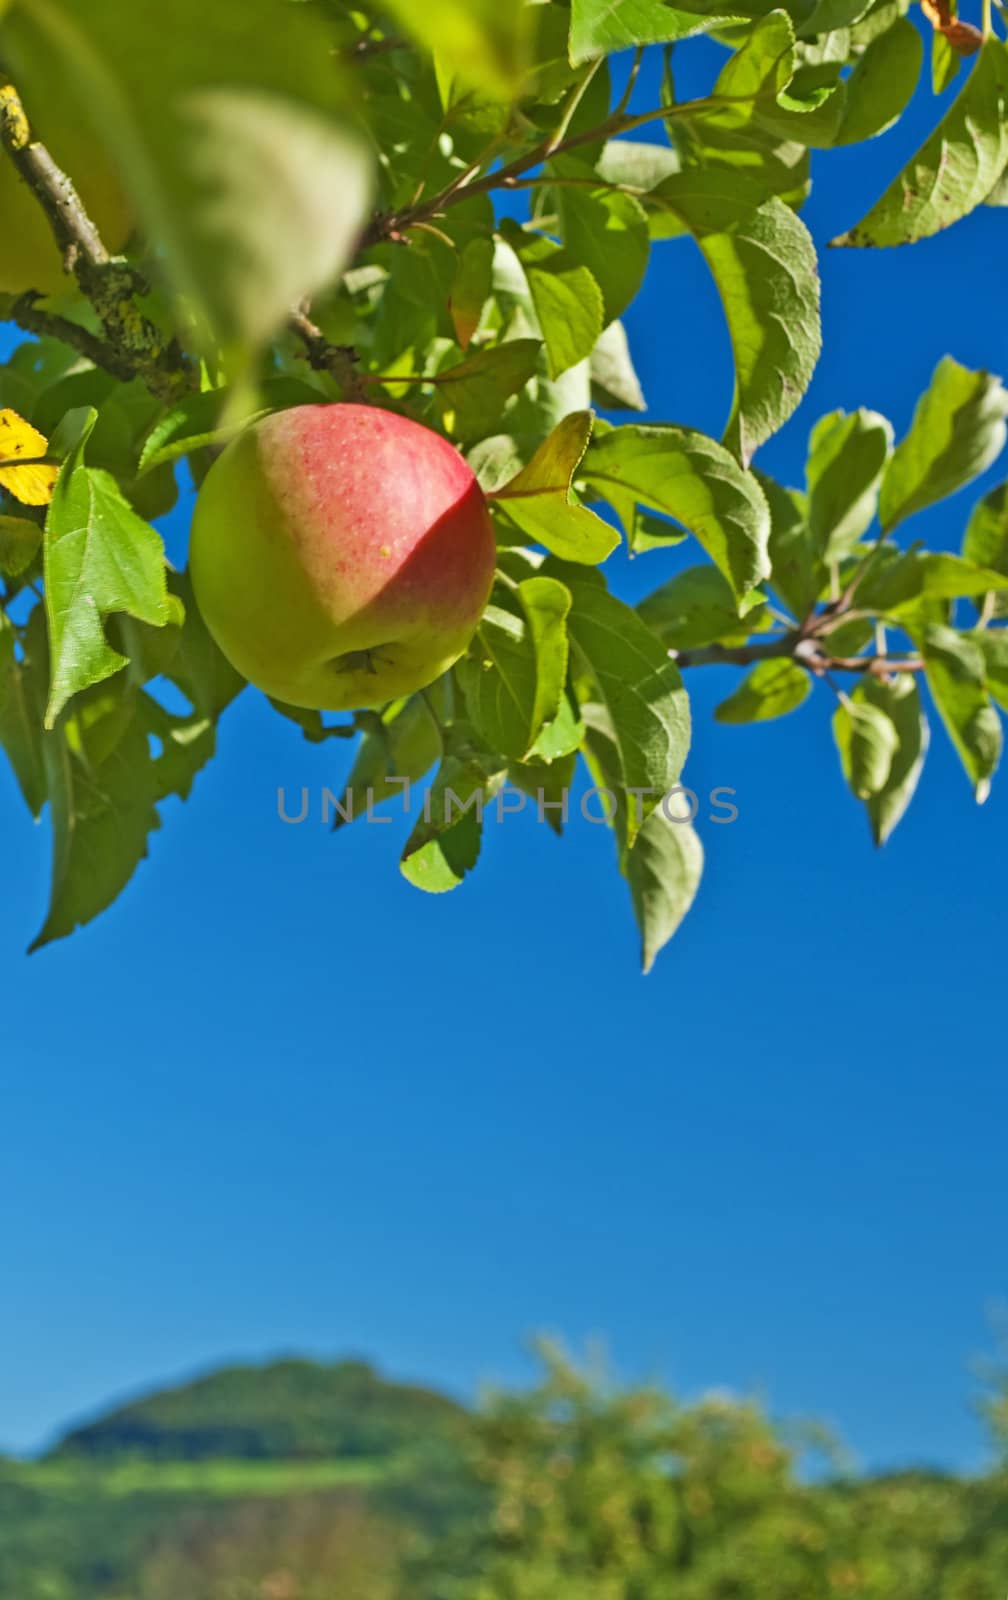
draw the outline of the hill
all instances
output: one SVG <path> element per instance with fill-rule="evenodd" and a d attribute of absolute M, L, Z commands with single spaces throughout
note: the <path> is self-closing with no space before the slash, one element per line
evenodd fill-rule
<path fill-rule="evenodd" d="M 257 1461 L 322 1461 L 389 1458 L 436 1439 L 457 1436 L 467 1413 L 443 1394 L 418 1386 L 387 1381 L 365 1362 L 349 1361 L 327 1364 L 291 1359 L 260 1365 L 232 1366 L 132 1401 L 66 1433 L 52 1455 L 105 1461 L 139 1456 L 152 1461 L 206 1461 L 218 1458 Z"/>

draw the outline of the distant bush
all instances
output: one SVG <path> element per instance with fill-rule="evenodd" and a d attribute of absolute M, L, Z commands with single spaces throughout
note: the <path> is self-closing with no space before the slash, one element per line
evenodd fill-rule
<path fill-rule="evenodd" d="M 549 1350 L 545 1381 L 529 1395 L 502 1398 L 479 1423 L 480 1471 L 495 1495 L 493 1515 L 471 1564 L 476 1582 L 448 1592 L 470 1600 L 838 1600 L 1003 1600 L 1008 1585 L 1008 1476 L 1001 1471 L 973 1480 L 922 1472 L 859 1480 L 803 1481 L 796 1471 L 796 1446 L 756 1406 L 714 1398 L 684 1407 L 657 1389 L 610 1390 Z"/>

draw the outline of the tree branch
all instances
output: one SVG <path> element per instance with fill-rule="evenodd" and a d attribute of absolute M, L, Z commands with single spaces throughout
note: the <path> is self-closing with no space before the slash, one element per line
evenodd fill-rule
<path fill-rule="evenodd" d="M 136 375 L 132 363 L 122 358 L 112 345 L 74 321 L 37 307 L 36 302 L 39 297 L 32 291 L 18 298 L 8 313 L 10 319 L 25 331 L 41 337 L 50 336 L 60 340 L 122 382 L 130 382 Z"/>
<path fill-rule="evenodd" d="M 651 122 L 677 116 L 685 116 L 731 104 L 744 97 L 713 96 L 685 102 L 680 106 L 661 106 L 639 114 L 629 115 L 617 110 L 596 127 L 556 140 L 555 135 L 545 139 L 528 152 L 502 167 L 470 182 L 461 183 L 456 179 L 428 201 L 397 212 L 379 213 L 362 235 L 360 249 L 366 249 L 385 240 L 401 241 L 406 231 L 417 224 L 435 219 L 449 206 L 469 197 L 512 186 L 529 171 L 554 156 L 565 154 L 584 145 L 607 141 Z M 599 186 L 606 186 L 600 177 Z"/>
<path fill-rule="evenodd" d="M 805 629 L 797 629 L 768 641 L 734 647 L 713 644 L 705 647 L 681 651 L 670 650 L 669 655 L 681 669 L 712 665 L 751 666 L 771 659 L 791 659 L 817 677 L 836 671 L 882 676 L 900 672 L 917 672 L 923 670 L 924 664 L 918 657 L 892 657 L 885 655 L 870 655 L 850 657 L 831 656 Z"/>
<path fill-rule="evenodd" d="M 141 378 L 154 393 L 165 399 L 175 398 L 195 381 L 176 340 L 165 336 L 136 306 L 137 277 L 130 266 L 111 257 L 69 176 L 60 169 L 45 146 L 33 138 L 30 123 L 16 87 L 0 75 L 0 143 L 44 212 L 68 273 L 72 274 L 105 328 L 108 343 L 96 342 L 89 353 L 90 360 L 111 353 L 116 365 L 106 367 L 115 377 Z M 31 303 L 43 296 L 28 294 L 21 310 L 33 316 Z M 76 334 L 71 342 L 74 348 L 82 348 Z"/>
<path fill-rule="evenodd" d="M 357 354 L 353 347 L 332 344 L 311 318 L 306 305 L 301 305 L 293 310 L 288 320 L 289 327 L 301 340 L 304 345 L 309 363 L 314 370 L 325 372 L 334 378 L 346 398 L 356 402 L 365 402 L 368 398 L 364 379 L 357 368 Z"/>

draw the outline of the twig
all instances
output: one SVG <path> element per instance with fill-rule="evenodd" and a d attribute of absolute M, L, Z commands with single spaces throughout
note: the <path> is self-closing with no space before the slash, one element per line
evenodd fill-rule
<path fill-rule="evenodd" d="M 107 344 L 93 345 L 91 358 L 113 351 L 116 365 L 112 375 L 142 378 L 152 392 L 166 399 L 176 398 L 196 380 L 187 367 L 176 340 L 167 337 L 137 309 L 134 298 L 138 285 L 132 267 L 111 257 L 69 176 L 57 165 L 45 145 L 35 139 L 20 96 L 12 83 L 0 77 L 0 143 L 44 212 L 68 273 L 72 274 L 97 313 L 105 329 Z"/>
<path fill-rule="evenodd" d="M 574 89 L 563 112 L 559 123 L 546 145 L 546 156 L 557 153 L 564 145 L 573 119 L 589 87 L 600 67 L 604 58 L 600 57 L 592 63 L 581 80 Z"/>
<path fill-rule="evenodd" d="M 25 331 L 40 336 L 49 336 L 60 340 L 99 367 L 124 382 L 130 382 L 136 375 L 133 364 L 118 353 L 112 345 L 76 322 L 56 314 L 39 309 L 35 302 L 40 297 L 33 292 L 29 292 L 18 299 L 8 313 L 10 319 Z"/>
<path fill-rule="evenodd" d="M 445 189 L 421 205 L 407 208 L 400 212 L 378 213 L 362 236 L 360 249 L 366 249 L 385 240 L 401 240 L 410 227 L 436 218 L 450 205 L 462 198 L 513 186 L 515 181 L 550 158 L 583 146 L 603 142 L 656 120 L 677 116 L 695 115 L 702 110 L 711 110 L 740 98 L 723 96 L 699 99 L 674 107 L 664 106 L 631 116 L 615 112 L 597 126 L 557 140 L 555 135 L 541 142 L 530 151 L 494 171 L 461 186 L 457 179 Z"/>
<path fill-rule="evenodd" d="M 631 100 L 643 59 L 643 47 L 638 47 L 635 52 L 625 87 L 620 99 L 615 108 L 615 113 L 620 114 L 625 113 Z"/>
<path fill-rule="evenodd" d="M 750 666 L 771 659 L 791 659 L 815 676 L 822 676 L 832 671 L 839 671 L 880 676 L 898 672 L 917 672 L 923 670 L 924 664 L 918 657 L 893 657 L 882 655 L 847 657 L 832 656 L 822 650 L 808 632 L 798 629 L 771 641 L 732 647 L 715 644 L 690 650 L 678 651 L 672 650 L 668 653 L 680 668 L 714 665 Z"/>
<path fill-rule="evenodd" d="M 365 402 L 368 398 L 364 380 L 357 367 L 357 354 L 353 347 L 332 344 L 310 316 L 305 305 L 294 308 L 289 318 L 289 326 L 304 344 L 309 363 L 314 370 L 327 373 L 333 377 L 346 397 L 353 401 Z"/>

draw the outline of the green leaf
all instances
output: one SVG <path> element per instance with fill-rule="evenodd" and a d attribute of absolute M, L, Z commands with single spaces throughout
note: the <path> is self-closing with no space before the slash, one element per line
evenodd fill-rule
<path fill-rule="evenodd" d="M 1004 170 L 1008 155 L 1008 118 L 1005 113 L 1008 96 L 1008 51 L 996 37 L 990 37 L 985 43 L 961 91 L 936 130 L 863 219 L 854 228 L 831 242 L 841 246 L 889 246 L 912 242 L 933 235 L 965 216 L 987 198 Z"/>
<path fill-rule="evenodd" d="M 659 0 L 571 0 L 570 60 L 576 65 L 590 59 L 639 45 L 672 41 L 715 27 L 730 14 L 702 18 L 687 10 L 679 11 Z"/>
<path fill-rule="evenodd" d="M 887 681 L 867 676 L 858 687 L 854 697 L 859 703 L 873 706 L 887 717 L 898 738 L 885 784 L 867 800 L 867 813 L 875 842 L 879 847 L 885 843 L 903 816 L 916 789 L 928 750 L 929 732 L 916 681 L 912 674 L 902 673 Z"/>
<path fill-rule="evenodd" d="M 349 739 L 355 737 L 358 730 L 353 722 L 327 723 L 321 711 L 288 704 L 273 697 L 268 697 L 270 706 L 281 716 L 297 725 L 307 743 L 322 744 L 334 739 Z"/>
<path fill-rule="evenodd" d="M 501 233 L 518 257 L 527 280 L 530 296 L 546 347 L 550 376 L 554 379 L 590 355 L 602 333 L 606 321 L 602 292 L 591 271 L 568 251 L 543 235 L 528 232 L 506 217 L 501 223 Z"/>
<path fill-rule="evenodd" d="M 546 723 L 558 715 L 566 677 L 568 645 L 565 623 L 572 597 L 564 585 L 549 577 L 535 576 L 520 582 L 513 592 L 513 606 L 507 607 L 508 591 L 495 591 L 503 603 L 487 605 L 468 656 L 456 668 L 464 691 L 469 716 L 482 739 L 492 748 L 520 761 L 528 755 Z"/>
<path fill-rule="evenodd" d="M 75 709 L 70 724 L 45 737 L 45 763 L 54 840 L 50 902 L 45 924 L 30 948 L 34 951 L 93 919 L 116 899 L 147 852 L 148 835 L 160 825 L 155 803 L 157 790 L 147 734 L 139 719 L 130 714 L 130 688 L 122 681 L 91 694 Z M 86 730 L 73 720 L 86 718 Z M 67 733 L 75 733 L 73 749 Z"/>
<path fill-rule="evenodd" d="M 919 642 L 926 669 L 927 682 L 936 706 L 974 788 L 978 803 L 983 803 L 989 794 L 990 780 L 999 762 L 1002 742 L 1000 719 L 990 702 L 986 687 L 986 667 L 983 651 L 973 638 L 943 626 L 930 625 L 924 629 Z"/>
<path fill-rule="evenodd" d="M 754 591 L 739 605 L 730 584 L 718 569 L 709 564 L 686 568 L 638 604 L 637 612 L 667 647 L 677 650 L 690 649 L 717 642 L 727 645 L 740 645 L 767 624 L 765 599 L 759 591 Z"/>
<path fill-rule="evenodd" d="M 26 518 L 10 515 L 0 515 L 0 573 L 7 577 L 17 577 L 29 567 L 37 555 L 42 544 L 42 529 L 38 524 Z"/>
<path fill-rule="evenodd" d="M 703 850 L 689 820 L 679 819 L 683 798 L 666 792 L 641 823 L 641 798 L 625 787 L 617 733 L 605 705 L 589 704 L 584 707 L 587 726 L 584 756 L 596 787 L 608 790 L 616 802 L 611 822 L 616 837 L 620 870 L 627 879 L 642 941 L 642 965 L 645 973 L 650 971 L 658 954 L 675 933 L 694 900 L 703 868 Z"/>
<path fill-rule="evenodd" d="M 617 533 L 592 511 L 578 503 L 572 491 L 573 479 L 585 456 L 592 433 L 593 419 L 590 412 L 574 412 L 563 420 L 538 449 L 527 466 L 495 492 L 494 501 L 525 535 L 564 559 L 595 565 L 605 560 L 619 542 Z"/>
<path fill-rule="evenodd" d="M 985 470 L 1001 451 L 1005 443 L 1008 396 L 999 379 L 984 371 L 971 371 L 947 356 L 940 361 L 930 385 L 918 403 L 909 433 L 897 446 L 889 462 L 882 481 L 879 512 L 882 528 L 889 532 L 906 517 L 955 492 Z"/>
<path fill-rule="evenodd" d="M 676 119 L 675 135 L 680 155 L 680 170 L 723 171 L 725 177 L 755 186 L 762 201 L 776 195 L 797 212 L 807 197 L 811 186 L 809 152 L 803 144 L 764 127 L 752 112 L 736 107 L 730 112 L 684 114 Z M 650 231 L 653 240 L 678 237 L 687 229 L 674 212 L 650 209 Z"/>
<path fill-rule="evenodd" d="M 565 186 L 561 181 L 552 191 L 559 218 L 563 242 L 571 257 L 588 268 L 602 293 L 604 326 L 608 326 L 626 310 L 643 284 L 650 253 L 650 239 L 647 212 L 635 197 L 601 185 L 594 189 L 589 186 L 596 175 L 589 164 L 569 157 L 551 159 L 544 174 L 544 182 L 551 177 L 583 183 L 584 187 Z"/>
<path fill-rule="evenodd" d="M 442 754 L 441 732 L 424 694 L 395 702 L 371 718 L 360 744 L 333 822 L 334 831 L 361 817 L 367 816 L 374 808 L 392 799 L 398 800 L 407 812 L 410 808 L 410 791 L 436 763 Z"/>
<path fill-rule="evenodd" d="M 990 491 L 973 509 L 965 534 L 961 553 L 965 560 L 1000 573 L 1008 574 L 1008 483 L 1003 483 Z"/>
<path fill-rule="evenodd" d="M 458 343 L 463 350 L 467 349 L 471 340 L 479 325 L 484 307 L 491 294 L 494 251 L 492 240 L 485 238 L 474 238 L 463 247 L 449 298 L 449 307 Z"/>
<path fill-rule="evenodd" d="M 199 714 L 215 722 L 245 687 L 245 681 L 226 659 L 210 634 L 197 606 L 188 574 L 170 573 L 168 583 L 169 591 L 184 608 L 184 620 L 177 650 L 165 671 L 190 700 Z"/>
<path fill-rule="evenodd" d="M 8 618 L 0 611 L 0 743 L 7 756 L 26 803 L 34 818 L 39 818 L 47 796 L 47 782 L 44 764 L 42 722 L 46 691 L 47 667 L 47 646 L 41 606 L 32 613 L 24 641 L 23 659 L 18 660 L 15 653 L 15 631 Z"/>
<path fill-rule="evenodd" d="M 771 583 L 796 619 L 803 619 L 813 607 L 822 587 L 822 567 L 807 524 L 805 496 L 800 491 L 782 486 L 757 470 L 756 476 L 770 509 L 771 527 L 768 547 L 771 565 Z"/>
<path fill-rule="evenodd" d="M 583 737 L 583 726 L 575 714 L 568 696 L 564 693 L 561 697 L 559 708 L 555 717 L 543 726 L 529 757 L 548 764 L 563 760 L 580 749 Z"/>
<path fill-rule="evenodd" d="M 529 40 L 529 9 L 519 0 L 425 0 L 421 5 L 412 0 L 387 0 L 386 9 L 416 41 L 464 81 L 503 99 L 511 99 L 521 87 Z"/>
<path fill-rule="evenodd" d="M 535 339 L 516 339 L 480 351 L 437 374 L 436 398 L 442 420 L 450 424 L 454 436 L 465 443 L 480 439 L 499 428 L 502 409 L 507 399 L 519 391 L 536 372 L 539 358 L 539 342 Z"/>
<path fill-rule="evenodd" d="M 737 133 L 758 129 L 776 139 L 793 140 L 809 146 L 832 145 L 845 108 L 845 88 L 839 78 L 839 63 L 830 59 L 828 52 L 817 61 L 809 61 L 810 47 L 804 46 L 801 58 L 796 50 L 793 25 L 783 9 L 768 9 L 768 14 L 761 16 L 722 70 L 715 85 L 712 110 L 703 114 L 703 124 L 718 129 L 725 140 L 734 128 Z"/>
<path fill-rule="evenodd" d="M 792 661 L 784 658 L 762 661 L 753 669 L 734 692 L 715 709 L 714 716 L 719 723 L 742 724 L 773 719 L 787 714 L 799 707 L 810 693 L 811 687 L 808 673 Z"/>
<path fill-rule="evenodd" d="M 667 145 L 617 138 L 604 143 L 594 168 L 605 183 L 635 188 L 648 191 L 681 170 L 681 160 L 677 151 Z"/>
<path fill-rule="evenodd" d="M 869 10 L 851 29 L 851 48 L 862 50 L 893 26 L 909 10 L 909 0 L 875 0 L 874 4 Z"/>
<path fill-rule="evenodd" d="M 1003 208 L 1008 206 L 1008 172 L 1003 172 L 1002 175 L 989 193 L 985 198 L 984 205 L 993 208 Z"/>
<path fill-rule="evenodd" d="M 135 514 L 108 473 L 85 466 L 83 441 L 61 469 L 48 513 L 44 548 L 46 607 L 49 624 L 52 677 L 45 723 L 50 730 L 67 701 L 77 692 L 121 670 L 125 659 L 106 643 L 101 621 L 114 612 L 124 612 L 155 627 L 180 620 L 179 608 L 168 594 L 162 541 L 156 531 Z"/>
<path fill-rule="evenodd" d="M 836 145 L 846 145 L 865 141 L 885 131 L 895 123 L 911 99 L 920 75 L 924 47 L 919 32 L 908 19 L 901 18 L 871 42 L 856 62 L 846 84 L 844 112 L 834 141 Z"/>
<path fill-rule="evenodd" d="M 702 434 L 680 427 L 632 424 L 613 429 L 592 441 L 582 469 L 584 478 L 604 496 L 615 491 L 673 519 L 691 531 L 731 583 L 740 600 L 769 575 L 768 544 L 770 521 L 766 500 L 753 474 L 743 471 L 726 448 Z"/>
<path fill-rule="evenodd" d="M 568 620 L 569 635 L 579 657 L 591 675 L 612 726 L 620 788 L 630 792 L 642 790 L 640 804 L 626 821 L 628 846 L 632 844 L 638 828 L 666 792 L 678 782 L 689 746 L 690 724 L 688 699 L 680 674 L 656 637 L 631 608 L 609 594 L 599 576 L 576 567 L 550 560 L 546 570 L 562 579 L 572 593 L 573 605 Z"/>
<path fill-rule="evenodd" d="M 983 655 L 987 687 L 993 699 L 1003 710 L 1008 711 L 1008 629 L 979 629 L 967 636 L 981 651 Z"/>
<path fill-rule="evenodd" d="M 957 76 L 963 64 L 963 56 L 954 49 L 945 35 L 936 29 L 932 33 L 931 48 L 931 62 L 932 90 L 935 95 L 943 94 Z"/>
<path fill-rule="evenodd" d="M 527 762 L 512 762 L 508 769 L 509 782 L 541 806 L 541 820 L 545 821 L 558 836 L 562 834 L 569 803 L 569 798 L 576 774 L 577 758 L 573 751 L 550 762 L 534 759 Z"/>
<path fill-rule="evenodd" d="M 803 38 L 810 38 L 840 29 L 845 29 L 861 19 L 871 6 L 873 0 L 819 0 L 812 7 L 811 13 L 802 19 L 800 31 Z"/>
<path fill-rule="evenodd" d="M 185 615 L 180 627 L 150 627 L 124 614 L 112 618 L 109 629 L 111 640 L 128 660 L 125 676 L 129 683 L 138 687 L 164 677 L 178 689 L 190 704 L 186 711 L 169 711 L 152 693 L 141 693 L 136 698 L 136 714 L 142 726 L 161 745 L 153 766 L 157 800 L 173 795 L 187 800 L 196 777 L 216 753 L 216 726 L 222 713 L 245 687 L 245 680 L 231 667 L 210 635 L 198 611 L 187 574 L 168 573 L 168 591 Z"/>
<path fill-rule="evenodd" d="M 897 728 L 885 710 L 867 701 L 855 698 L 839 704 L 833 719 L 834 736 L 839 750 L 844 774 L 854 795 L 861 800 L 867 800 L 883 791 L 889 780 L 900 742 Z"/>
<path fill-rule="evenodd" d="M 850 415 L 840 410 L 823 417 L 811 432 L 807 465 L 807 521 L 815 549 L 828 561 L 840 559 L 854 547 L 874 519 L 878 498 L 878 487 L 893 444 L 893 430 L 888 420 L 877 413 L 861 408 Z"/>
<path fill-rule="evenodd" d="M 654 550 L 668 550 L 685 541 L 687 537 L 685 530 L 663 517 L 640 509 L 633 500 L 632 496 L 620 496 L 615 489 L 610 489 L 609 496 L 627 531 L 627 542 L 630 552 L 635 555 Z"/>
<path fill-rule="evenodd" d="M 481 847 L 484 804 L 498 792 L 506 777 L 503 761 L 485 751 L 464 747 L 445 756 L 424 802 L 424 810 L 407 842 L 401 860 L 401 873 L 416 887 L 431 893 L 442 893 L 457 887 L 478 861 Z"/>
<path fill-rule="evenodd" d="M 608 410 L 626 409 L 636 411 L 646 411 L 646 402 L 633 363 L 625 330 L 621 322 L 617 321 L 610 324 L 603 332 L 591 355 L 590 362 L 591 391 L 594 403 Z"/>
<path fill-rule="evenodd" d="M 794 411 L 808 385 L 821 348 L 818 275 L 814 246 L 801 220 L 777 197 L 764 200 L 758 188 L 727 171 L 688 171 L 664 181 L 649 198 L 675 213 L 695 238 L 713 274 L 724 308 L 735 358 L 735 398 L 725 437 L 746 465 L 757 447 L 772 435 Z"/>
<path fill-rule="evenodd" d="M 138 475 L 152 472 L 206 446 L 224 444 L 238 431 L 274 410 L 302 404 L 318 403 L 323 397 L 319 390 L 302 380 L 284 377 L 261 384 L 257 397 L 262 403 L 240 418 L 234 412 L 235 389 L 221 389 L 188 394 L 161 412 L 146 432 L 135 468 Z"/>
<path fill-rule="evenodd" d="M 365 144 L 349 122 L 327 25 L 316 7 L 275 0 L 242 0 L 242 4 L 175 0 L 169 29 L 159 0 L 91 0 L 83 10 L 72 0 L 49 0 L 20 9 L 4 22 L 4 55 L 13 74 L 44 83 L 52 56 L 64 63 L 75 110 L 105 142 L 147 234 L 155 241 L 172 285 L 197 313 L 211 338 L 229 350 L 262 343 L 284 322 L 292 305 L 330 283 L 351 257 L 370 205 L 370 161 Z M 152 93 L 152 63 L 156 65 L 157 89 Z"/>
<path fill-rule="evenodd" d="M 671 821 L 661 805 L 646 820 L 632 848 L 627 854 L 624 867 L 642 940 L 642 969 L 645 974 L 651 971 L 658 955 L 675 934 L 692 905 L 702 877 L 704 856 L 699 836 L 687 821 Z"/>
<path fill-rule="evenodd" d="M 717 97 L 737 101 L 742 105 L 759 101 L 777 105 L 794 74 L 795 60 L 795 36 L 793 23 L 784 8 L 767 6 L 767 12 L 744 35 L 739 46 L 723 67 L 718 77 L 715 92 Z"/>
<path fill-rule="evenodd" d="M 858 605 L 878 612 L 898 616 L 908 606 L 914 606 L 919 599 L 946 600 L 974 597 L 1008 589 L 1008 576 L 973 564 L 949 553 L 909 551 L 888 563 L 868 572 L 858 589 Z"/>

